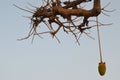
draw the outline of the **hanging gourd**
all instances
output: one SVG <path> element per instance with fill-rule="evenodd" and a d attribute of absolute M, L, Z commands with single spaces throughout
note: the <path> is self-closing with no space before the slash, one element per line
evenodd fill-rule
<path fill-rule="evenodd" d="M 100 62 L 98 66 L 98 70 L 100 75 L 103 76 L 105 74 L 106 70 L 106 66 L 105 62 Z"/>
<path fill-rule="evenodd" d="M 100 34 L 98 24 L 98 17 L 96 17 L 97 27 L 98 38 L 98 42 L 100 55 L 100 62 L 98 66 L 98 71 L 101 76 L 103 76 L 105 74 L 106 70 L 106 63 L 102 61 L 102 53 L 100 40 Z"/>

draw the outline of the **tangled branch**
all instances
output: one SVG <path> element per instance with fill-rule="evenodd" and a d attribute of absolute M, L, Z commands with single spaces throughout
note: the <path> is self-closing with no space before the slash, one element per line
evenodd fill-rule
<path fill-rule="evenodd" d="M 36 35 L 42 38 L 40 35 L 49 33 L 50 34 L 60 42 L 60 41 L 56 35 L 59 31 L 59 30 L 63 29 L 64 32 L 68 34 L 68 33 L 72 33 L 77 43 L 80 44 L 79 42 L 79 38 L 82 33 L 85 33 L 88 37 L 93 38 L 86 32 L 85 31 L 97 25 L 88 26 L 90 25 L 88 25 L 90 21 L 88 19 L 91 17 L 97 17 L 100 13 L 101 15 L 102 10 L 109 12 L 103 8 L 107 7 L 106 6 L 102 8 L 101 7 L 100 0 L 94 0 L 93 3 L 93 8 L 89 10 L 84 9 L 79 6 L 80 4 L 85 2 L 89 2 L 92 0 L 80 0 L 70 1 L 61 2 L 61 0 L 43 0 L 44 5 L 43 5 L 39 7 L 34 6 L 30 4 L 29 4 L 30 6 L 35 8 L 35 11 L 30 9 L 29 10 L 25 9 L 22 8 L 15 5 L 13 5 L 20 9 L 26 11 L 33 14 L 32 15 L 30 18 L 31 22 L 31 28 L 29 32 L 27 37 L 18 40 L 22 40 L 27 39 L 32 36 L 33 36 L 33 39 L 35 35 Z M 38 27 L 39 27 L 41 23 L 45 24 L 48 29 L 47 31 L 42 32 L 38 31 Z M 99 26 L 104 26 L 104 24 L 99 23 L 98 22 Z M 53 24 L 53 23 L 57 25 L 55 27 Z"/>

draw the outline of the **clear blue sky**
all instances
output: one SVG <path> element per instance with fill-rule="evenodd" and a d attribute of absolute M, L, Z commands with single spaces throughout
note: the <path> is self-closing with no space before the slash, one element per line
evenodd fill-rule
<path fill-rule="evenodd" d="M 100 28 L 101 36 L 101 40 L 103 56 L 103 61 L 105 61 L 107 66 L 107 71 L 105 75 L 106 76 L 101 77 L 98 73 L 97 69 L 99 61 L 99 53 L 97 41 L 97 37 L 96 28 L 92 29 L 91 28 L 91 33 L 95 40 L 93 40 L 84 35 L 80 38 L 81 45 L 79 46 L 75 43 L 74 38 L 69 35 L 65 35 L 65 33 L 59 33 L 58 35 L 61 41 L 61 45 L 54 39 L 53 39 L 48 35 L 43 36 L 44 38 L 45 39 L 41 39 L 37 37 L 36 37 L 33 44 L 31 44 L 31 39 L 26 40 L 22 41 L 17 41 L 17 39 L 23 37 L 27 35 L 29 29 L 29 25 L 30 21 L 22 16 L 30 15 L 29 13 L 22 11 L 14 7 L 13 4 L 15 4 L 24 8 L 28 5 L 28 2 L 38 6 L 41 4 L 41 0 L 1 0 L 0 3 L 0 80 L 119 80 L 120 78 L 120 69 L 119 71 L 120 65 L 120 16 L 119 18 L 120 12 L 120 1 L 118 0 L 112 1 L 114 0 L 101 0 L 102 6 L 103 6 L 109 2 L 112 4 L 108 6 L 107 9 L 115 9 L 117 10 L 109 14 L 112 16 L 108 17 L 101 15 L 99 18 L 101 22 L 108 23 L 112 23 L 114 24 L 108 27 L 102 27 Z"/>

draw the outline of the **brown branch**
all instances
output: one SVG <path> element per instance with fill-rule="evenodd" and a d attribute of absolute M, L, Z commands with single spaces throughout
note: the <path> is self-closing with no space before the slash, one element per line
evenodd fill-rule
<path fill-rule="evenodd" d="M 76 7 L 79 5 L 84 2 L 88 2 L 92 0 L 81 0 L 69 1 L 61 2 L 61 0 L 44 0 L 45 3 L 47 3 L 43 5 L 45 6 L 39 6 L 41 7 L 32 6 L 30 3 L 29 5 L 35 8 L 36 8 L 36 10 L 32 10 L 32 11 L 24 9 L 15 5 L 14 6 L 22 10 L 26 11 L 33 14 L 31 15 L 33 16 L 29 17 L 32 23 L 32 28 L 31 28 L 27 37 L 20 39 L 21 40 L 27 39 L 28 38 L 32 36 L 33 36 L 34 39 L 34 35 L 44 34 L 49 33 L 59 41 L 57 42 L 60 42 L 56 35 L 59 31 L 59 29 L 60 31 L 62 27 L 63 29 L 63 31 L 67 33 L 72 33 L 74 37 L 75 38 L 77 43 L 80 44 L 79 42 L 79 38 L 82 33 L 86 34 L 88 37 L 92 38 L 89 34 L 84 31 L 87 30 L 97 25 L 89 26 L 87 25 L 91 22 L 88 19 L 91 17 L 97 17 L 101 12 L 101 10 L 106 11 L 104 8 L 106 7 L 106 6 L 102 8 L 101 7 L 100 0 L 94 0 L 93 3 L 93 8 L 89 10 L 85 10 L 87 9 Z M 41 23 L 43 23 L 47 26 L 48 30 L 48 31 L 39 32 L 36 30 L 37 28 Z M 56 29 L 53 24 L 52 26 L 53 23 L 57 25 L 59 27 Z M 67 20 L 68 21 L 64 21 L 60 19 L 62 18 Z M 104 26 L 103 24 L 99 24 L 99 26 L 103 25 Z M 75 16 L 74 20 L 73 17 L 73 16 Z M 64 7 L 63 5 L 64 3 Z"/>
<path fill-rule="evenodd" d="M 56 15 L 60 15 L 65 18 L 67 18 L 71 16 L 76 16 L 80 17 L 81 16 L 85 16 L 89 17 L 98 16 L 101 12 L 100 0 L 94 0 L 94 4 L 93 9 L 89 10 L 81 9 L 83 8 L 73 9 L 66 9 L 62 7 L 58 6 L 53 6 L 53 10 Z"/>
<path fill-rule="evenodd" d="M 69 7 L 77 8 L 77 5 L 81 4 L 81 3 L 90 1 L 92 0 L 76 0 L 71 2 L 69 1 L 62 2 L 66 5 L 62 8 L 71 8 Z"/>

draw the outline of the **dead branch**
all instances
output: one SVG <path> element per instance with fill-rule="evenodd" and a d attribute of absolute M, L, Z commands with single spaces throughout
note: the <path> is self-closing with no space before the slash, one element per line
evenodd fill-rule
<path fill-rule="evenodd" d="M 97 25 L 89 26 L 88 25 L 90 21 L 88 19 L 91 17 L 97 17 L 100 13 L 101 15 L 102 10 L 104 11 L 108 11 L 104 9 L 107 5 L 105 7 L 101 8 L 100 0 L 94 0 L 93 3 L 93 8 L 89 10 L 84 9 L 84 8 L 79 7 L 77 6 L 84 2 L 89 2 L 92 0 L 81 0 L 69 1 L 71 0 L 63 2 L 62 2 L 59 0 L 43 0 L 45 4 L 39 7 L 34 6 L 30 4 L 28 5 L 35 8 L 36 8 L 36 10 L 32 10 L 32 11 L 24 9 L 15 5 L 14 6 L 18 8 L 27 12 L 32 13 L 32 15 L 30 19 L 32 23 L 30 24 L 32 25 L 28 35 L 27 37 L 20 39 L 21 40 L 27 39 L 32 36 L 37 35 L 39 36 L 43 34 L 49 33 L 58 40 L 59 43 L 61 41 L 57 38 L 56 34 L 60 31 L 58 30 L 62 30 L 60 29 L 63 28 L 63 31 L 67 33 L 68 35 L 68 33 L 72 33 L 74 37 L 75 38 L 77 43 L 80 44 L 79 41 L 79 36 L 83 33 L 85 33 L 87 36 L 92 38 L 89 34 L 84 31 L 90 29 L 95 26 Z M 39 24 L 40 25 L 41 23 L 43 23 L 47 26 L 48 30 L 49 31 L 41 32 L 37 30 Z M 57 28 L 57 30 L 55 26 L 54 25 L 53 27 L 53 23 L 56 24 Z M 103 24 L 99 24 L 101 27 L 101 25 L 104 26 Z M 72 18 L 75 17 L 77 18 Z M 67 21 L 62 21 L 65 20 Z"/>

